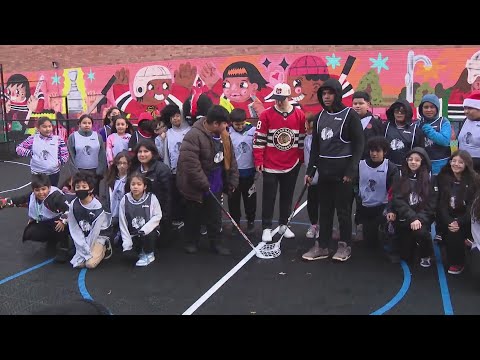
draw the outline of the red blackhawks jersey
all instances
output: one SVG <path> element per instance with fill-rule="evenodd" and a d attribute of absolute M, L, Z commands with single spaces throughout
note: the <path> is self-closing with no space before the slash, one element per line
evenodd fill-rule
<path fill-rule="evenodd" d="M 289 113 L 279 111 L 273 106 L 262 112 L 257 124 L 257 128 L 254 138 L 253 152 L 254 156 L 255 166 L 263 165 L 266 172 L 275 173 L 281 173 L 288 172 L 299 163 L 303 162 L 304 152 L 303 152 L 305 132 L 305 116 L 302 110 L 294 107 Z"/>

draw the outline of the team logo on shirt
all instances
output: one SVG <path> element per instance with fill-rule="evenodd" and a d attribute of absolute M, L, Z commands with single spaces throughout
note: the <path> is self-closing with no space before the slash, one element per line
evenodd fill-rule
<path fill-rule="evenodd" d="M 404 142 L 399 139 L 396 138 L 391 141 L 390 146 L 393 151 L 405 148 Z"/>
<path fill-rule="evenodd" d="M 472 133 L 468 132 L 467 133 L 464 138 L 464 140 L 466 144 L 470 144 L 471 141 L 473 136 Z"/>
<path fill-rule="evenodd" d="M 175 145 L 174 152 L 175 154 L 179 154 L 181 146 L 181 142 L 177 142 Z"/>
<path fill-rule="evenodd" d="M 43 150 L 41 153 L 43 160 L 48 160 L 48 158 L 50 154 L 47 150 Z"/>
<path fill-rule="evenodd" d="M 84 233 L 88 233 L 90 232 L 92 228 L 90 223 L 89 222 L 84 220 L 80 220 L 78 224 L 79 224 L 79 226 Z"/>
<path fill-rule="evenodd" d="M 322 140 L 327 140 L 332 138 L 334 134 L 332 129 L 328 127 L 324 127 L 321 132 L 321 136 Z"/>
<path fill-rule="evenodd" d="M 368 182 L 368 186 L 366 188 L 366 192 L 375 192 L 376 181 L 372 179 L 369 179 Z"/>
<path fill-rule="evenodd" d="M 243 142 L 241 142 L 235 149 L 236 156 L 241 156 L 243 154 L 247 153 L 248 149 L 249 149 L 247 143 Z"/>
<path fill-rule="evenodd" d="M 273 135 L 273 141 L 274 145 L 278 150 L 282 151 L 286 151 L 292 148 L 294 144 L 295 140 L 295 135 L 293 131 L 291 129 L 287 128 L 280 128 L 275 131 Z"/>
<path fill-rule="evenodd" d="M 138 216 L 132 219 L 132 227 L 138 230 L 138 229 L 142 228 L 145 224 L 145 219 L 143 217 L 139 216 Z"/>
<path fill-rule="evenodd" d="M 91 155 L 92 149 L 92 147 L 87 145 L 88 146 L 85 146 L 83 150 L 84 154 L 89 155 L 87 156 Z"/>
<path fill-rule="evenodd" d="M 434 144 L 432 140 L 428 138 L 425 138 L 425 147 L 429 147 L 433 145 Z"/>

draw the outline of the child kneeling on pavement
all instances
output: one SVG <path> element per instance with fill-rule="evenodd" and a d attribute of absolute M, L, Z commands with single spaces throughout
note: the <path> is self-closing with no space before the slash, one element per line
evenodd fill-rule
<path fill-rule="evenodd" d="M 9 198 L 0 198 L 0 209 L 7 207 L 28 207 L 28 214 L 29 218 L 28 223 L 23 233 L 22 241 L 48 242 L 56 247 L 56 254 L 55 261 L 60 262 L 66 262 L 68 259 L 68 251 L 69 245 L 68 232 L 66 230 L 68 207 L 65 196 L 57 187 L 51 185 L 49 176 L 44 174 L 36 174 L 32 176 L 31 185 L 33 192 L 25 195 Z"/>

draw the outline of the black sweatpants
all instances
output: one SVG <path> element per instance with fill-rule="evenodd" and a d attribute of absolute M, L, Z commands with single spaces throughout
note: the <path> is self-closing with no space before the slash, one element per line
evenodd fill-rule
<path fill-rule="evenodd" d="M 185 208 L 185 200 L 184 198 L 179 191 L 176 184 L 176 174 L 172 174 L 171 178 L 172 204 L 171 202 L 172 212 L 172 218 L 171 216 L 172 221 L 182 221 L 184 220 Z"/>
<path fill-rule="evenodd" d="M 401 259 L 408 262 L 414 261 L 415 257 L 415 250 L 418 245 L 419 251 L 419 256 L 422 258 L 430 257 L 433 253 L 433 249 L 430 229 L 431 231 L 431 224 L 426 224 L 422 222 L 422 227 L 418 230 L 411 230 L 410 226 L 410 222 L 406 221 L 400 222 L 398 220 L 395 224 L 395 230 L 398 237 L 399 249 L 399 254 Z"/>
<path fill-rule="evenodd" d="M 154 229 L 153 231 L 148 234 L 144 236 L 132 236 L 133 248 L 136 251 L 140 253 L 143 250 L 144 253 L 147 254 L 154 252 L 156 239 L 157 239 L 158 235 L 157 229 Z"/>
<path fill-rule="evenodd" d="M 313 225 L 318 224 L 319 216 L 319 212 L 318 189 L 318 184 L 314 184 L 316 185 L 310 185 L 307 190 L 307 211 L 309 218 L 311 224 Z"/>
<path fill-rule="evenodd" d="M 354 193 L 353 192 L 353 186 L 352 182 L 345 183 L 341 180 L 337 181 L 333 180 L 319 180 L 318 185 L 318 198 L 320 209 L 319 213 L 320 215 L 319 223 L 320 227 L 320 234 L 319 243 L 321 248 L 330 248 L 336 251 L 338 244 L 332 244 L 332 232 L 334 216 L 336 209 L 339 224 L 340 236 L 340 241 L 346 242 L 347 246 L 351 246 L 352 240 L 352 206 Z"/>
<path fill-rule="evenodd" d="M 255 190 L 249 197 L 249 192 L 250 188 L 254 185 L 254 177 L 239 177 L 239 185 L 237 189 L 228 197 L 228 205 L 230 214 L 235 221 L 239 224 L 241 217 L 241 198 L 243 198 L 243 202 L 247 221 L 252 222 L 255 220 L 256 215 L 256 211 L 257 195 Z"/>
<path fill-rule="evenodd" d="M 186 243 L 198 245 L 200 236 L 200 228 L 203 223 L 207 226 L 207 235 L 212 244 L 219 244 L 221 241 L 221 237 L 222 217 L 220 205 L 210 195 L 204 198 L 203 203 L 199 203 L 195 201 L 186 200 L 185 215 L 185 221 L 184 231 Z M 218 200 L 221 201 L 221 193 L 214 194 Z"/>
<path fill-rule="evenodd" d="M 37 222 L 33 221 L 28 224 L 24 230 L 22 238 L 23 242 L 27 241 L 44 242 L 52 242 L 59 243 L 66 242 L 67 237 L 68 233 L 68 226 L 66 226 L 64 231 L 60 232 L 55 231 L 55 226 L 56 226 L 54 221 L 45 221 Z"/>
<path fill-rule="evenodd" d="M 448 231 L 448 224 L 439 223 L 437 227 L 442 232 L 443 236 L 443 240 L 445 241 L 447 258 L 448 265 L 465 265 L 465 239 L 470 238 L 471 240 L 471 227 L 469 222 L 465 227 L 460 227 L 459 231 L 455 232 Z"/>
<path fill-rule="evenodd" d="M 300 166 L 298 163 L 292 170 L 286 173 L 275 173 L 263 172 L 263 185 L 262 208 L 262 229 L 271 229 L 272 225 L 273 215 L 278 186 L 280 183 L 279 222 L 280 225 L 286 225 L 292 209 L 292 201 Z"/>
<path fill-rule="evenodd" d="M 371 247 L 375 247 L 379 245 L 379 240 L 378 236 L 379 226 L 386 223 L 386 218 L 383 214 L 385 208 L 385 204 L 369 207 L 364 207 L 361 203 L 357 203 L 356 216 L 356 220 L 357 224 L 363 224 L 363 234 L 364 240 L 367 246 Z"/>

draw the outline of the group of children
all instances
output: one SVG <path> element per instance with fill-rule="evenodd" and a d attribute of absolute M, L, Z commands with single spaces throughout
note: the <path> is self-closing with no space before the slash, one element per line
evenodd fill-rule
<path fill-rule="evenodd" d="M 247 122 L 246 111 L 235 108 L 229 113 L 220 106 L 209 105 L 203 113 L 189 100 L 181 111 L 176 105 L 167 105 L 155 121 L 150 113 L 141 114 L 135 132 L 129 120 L 117 109 L 113 109 L 101 134 L 92 131 L 92 118 L 83 114 L 78 121 L 79 129 L 69 136 L 67 143 L 52 133 L 52 123 L 46 117 L 37 121 L 38 132 L 16 147 L 20 156 L 31 156 L 32 194 L 0 200 L 0 208 L 11 206 L 27 206 L 30 221 L 23 234 L 23 240 L 44 241 L 50 240 L 57 245 L 57 261 L 67 261 L 70 253 L 69 237 L 74 241 L 75 253 L 69 262 L 76 268 L 93 268 L 112 254 L 112 244 L 122 245 L 124 255 L 137 257 L 136 266 L 146 266 L 155 260 L 154 249 L 160 233 L 167 234 L 172 224 L 177 230 L 185 225 L 186 251 L 192 253 L 198 250 L 199 226 L 205 225 L 214 250 L 225 255 L 231 253 L 220 241 L 221 213 L 217 203 L 211 200 L 213 195 L 220 200 L 227 194 L 229 211 L 236 222 L 240 222 L 242 197 L 247 221 L 247 233 L 253 233 L 256 214 L 256 170 L 254 153 L 256 128 Z M 437 238 L 445 245 L 449 274 L 460 274 L 465 266 L 465 245 L 478 250 L 475 239 L 480 230 L 477 220 L 480 216 L 480 204 L 478 200 L 479 179 L 470 153 L 464 150 L 450 153 L 450 122 L 439 114 L 439 100 L 434 94 L 425 95 L 419 107 L 420 120 L 412 121 L 412 108 L 403 100 L 396 101 L 387 111 L 387 121 L 383 122 L 369 111 L 371 97 L 363 91 L 353 94 L 353 118 L 359 118 L 365 137 L 362 156 L 357 168 L 358 175 L 343 181 L 355 180 L 353 186 L 356 204 L 355 223 L 361 226 L 366 245 L 376 246 L 383 235 L 391 241 L 390 253 L 393 260 L 414 261 L 417 247 L 421 266 L 430 267 L 433 251 L 430 232 L 432 223 L 436 224 Z M 329 257 L 329 251 L 320 245 L 318 172 L 309 182 L 307 210 L 311 223 L 305 237 L 315 239 L 314 246 L 302 257 L 308 261 Z M 319 116 L 307 113 L 305 138 L 303 142 L 305 165 L 309 166 L 312 139 L 312 131 Z M 73 175 L 58 188 L 60 168 L 69 161 Z M 341 261 L 351 257 L 349 252 Z"/>

